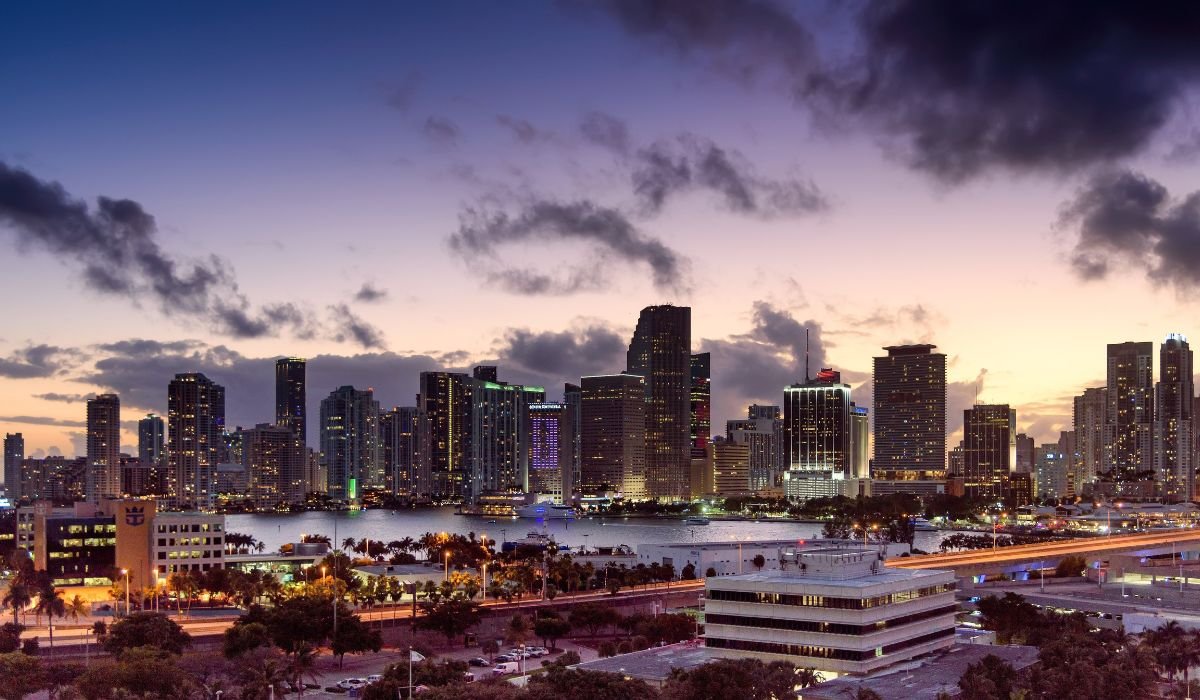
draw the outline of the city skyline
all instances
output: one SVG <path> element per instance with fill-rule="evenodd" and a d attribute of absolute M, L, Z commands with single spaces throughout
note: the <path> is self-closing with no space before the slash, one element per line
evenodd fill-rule
<path fill-rule="evenodd" d="M 712 424 L 742 417 L 750 403 L 778 404 L 784 387 L 803 379 L 803 329 L 812 331 L 812 367 L 831 366 L 852 386 L 856 403 L 871 408 L 870 359 L 888 345 L 931 343 L 947 354 L 949 446 L 961 435 L 962 410 L 977 402 L 1010 404 L 1020 429 L 1042 444 L 1069 427 L 1073 396 L 1105 383 L 1104 345 L 1188 333 L 1190 277 L 1154 252 L 1170 242 L 1161 222 L 1188 222 L 1177 203 L 1195 187 L 1194 134 L 1178 106 L 1188 82 L 1167 58 L 1145 57 L 1132 68 L 1171 77 L 1142 101 L 1153 112 L 1101 145 L 1114 123 L 1076 124 L 1078 153 L 1047 148 L 1033 159 L 970 143 L 954 168 L 912 154 L 914 130 L 895 134 L 861 114 L 838 135 L 786 87 L 808 51 L 831 55 L 859 40 L 852 10 L 779 15 L 777 41 L 750 48 L 750 20 L 727 21 L 720 42 L 680 31 L 688 22 L 654 24 L 618 2 L 586 12 L 549 5 L 507 9 L 463 3 L 447 8 L 357 8 L 331 23 L 314 5 L 297 4 L 289 14 L 239 7 L 219 19 L 186 7 L 155 15 L 128 8 L 74 8 L 77 21 L 62 27 L 41 7 L 18 8 L 0 34 L 15 69 L 0 76 L 0 88 L 13 97 L 0 156 L 0 237 L 19 261 L 0 278 L 0 294 L 19 305 L 0 338 L 0 431 L 24 434 L 27 454 L 85 455 L 87 398 L 116 393 L 124 414 L 120 451 L 136 454 L 136 417 L 167 413 L 165 385 L 176 373 L 200 372 L 228 388 L 227 425 L 251 428 L 274 417 L 271 367 L 279 356 L 309 358 L 308 412 L 337 386 L 373 387 L 382 406 L 411 405 L 420 372 L 498 365 L 509 382 L 549 387 L 622 369 L 639 308 L 671 302 L 693 308 L 691 352 L 712 355 Z M 1114 245 L 1101 225 L 1105 201 L 1151 203 L 1141 247 Z M 131 238 L 85 251 L 109 266 L 94 270 L 63 229 L 115 234 L 119 221 Z M 139 236 L 171 270 L 164 287 L 130 260 Z M 726 156 L 741 191 L 699 169 L 715 153 Z M 478 42 L 470 58 L 433 40 L 453 30 Z M 663 181 L 651 155 L 694 169 L 695 177 Z M 590 237 L 565 224 L 603 220 L 631 225 Z M 1053 89 L 1069 70 L 1041 71 L 1032 60 L 1017 66 Z M 1104 100 L 1135 79 L 1114 69 Z M 751 81 L 730 79 L 751 57 L 760 70 Z M 1098 34 L 1123 11 L 1109 8 L 1088 30 Z M 536 39 L 514 48 L 504 37 L 515 30 Z M 1036 106 L 1052 117 L 1062 105 L 1044 96 Z M 45 209 L 26 208 L 31 193 L 47 195 Z M 44 51 L 51 30 L 61 51 Z"/>

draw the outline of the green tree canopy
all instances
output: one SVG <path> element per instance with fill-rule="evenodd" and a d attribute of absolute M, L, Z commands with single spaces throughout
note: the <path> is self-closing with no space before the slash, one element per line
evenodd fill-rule
<path fill-rule="evenodd" d="M 179 625 L 162 613 L 150 612 L 136 612 L 111 624 L 102 642 L 105 649 L 114 655 L 118 655 L 127 650 L 140 647 L 149 647 L 178 655 L 191 644 L 191 637 Z"/>

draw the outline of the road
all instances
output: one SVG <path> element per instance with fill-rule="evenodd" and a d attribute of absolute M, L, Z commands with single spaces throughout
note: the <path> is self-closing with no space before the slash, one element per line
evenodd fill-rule
<path fill-rule="evenodd" d="M 933 554 L 887 559 L 886 564 L 893 568 L 916 569 L 930 569 L 1003 563 L 1032 562 L 1042 558 L 1056 558 L 1071 555 L 1082 555 L 1179 544 L 1200 544 L 1200 529 L 1183 530 L 1076 539 L 1039 544 L 1008 546 L 994 549 L 974 550 L 944 554 Z"/>

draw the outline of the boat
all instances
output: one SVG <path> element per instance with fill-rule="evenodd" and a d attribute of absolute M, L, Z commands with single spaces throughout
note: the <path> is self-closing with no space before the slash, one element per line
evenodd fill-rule
<path fill-rule="evenodd" d="M 516 513 L 519 517 L 543 519 L 572 519 L 576 517 L 574 509 L 566 505 L 556 504 L 546 500 L 545 502 L 535 503 L 524 506 L 517 509 Z"/>
<path fill-rule="evenodd" d="M 913 518 L 913 527 L 914 531 L 923 532 L 931 532 L 938 531 L 937 527 L 922 517 Z"/>
<path fill-rule="evenodd" d="M 685 518 L 684 523 L 690 525 L 709 525 L 711 521 L 709 518 L 701 516 L 692 516 Z"/>

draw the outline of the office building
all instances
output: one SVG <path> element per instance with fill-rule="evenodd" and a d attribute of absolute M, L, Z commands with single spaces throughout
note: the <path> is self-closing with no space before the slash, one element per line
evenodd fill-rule
<path fill-rule="evenodd" d="M 749 452 L 749 483 L 751 491 L 760 491 L 778 486 L 783 462 L 783 426 L 779 406 L 750 405 L 747 419 L 735 419 L 726 421 L 726 439 L 733 442 L 747 445 Z"/>
<path fill-rule="evenodd" d="M 1135 481 L 1139 473 L 1152 471 L 1153 467 L 1154 389 L 1153 382 L 1153 344 L 1148 342 L 1126 342 L 1117 344 L 1109 344 L 1107 348 L 1107 410 L 1104 439 L 1107 450 L 1105 454 L 1104 471 L 1111 473 L 1118 481 Z"/>
<path fill-rule="evenodd" d="M 663 305 L 646 307 L 642 310 L 627 352 L 627 373 L 643 377 L 645 381 L 645 489 L 648 497 L 663 500 L 685 499 L 690 493 L 689 476 L 691 453 L 691 376 L 692 370 L 690 308 Z"/>
<path fill-rule="evenodd" d="M 419 468 L 420 460 L 417 407 L 396 407 L 380 415 L 380 435 L 381 455 L 387 477 L 387 488 L 392 493 L 400 495 L 413 496 L 430 493 L 431 486 L 428 473 Z"/>
<path fill-rule="evenodd" d="M 24 441 L 22 433 L 6 433 L 3 444 L 5 486 L 9 499 L 15 504 L 22 498 L 21 487 L 21 466 L 24 459 Z"/>
<path fill-rule="evenodd" d="M 588 494 L 617 492 L 629 499 L 647 498 L 646 481 L 646 399 L 645 378 L 632 374 L 583 377 L 581 381 L 581 492 Z"/>
<path fill-rule="evenodd" d="M 54 509 L 47 500 L 34 503 L 33 534 L 33 555 L 35 569 L 46 572 L 54 586 L 110 586 L 116 563 L 117 528 L 113 516 L 99 511 L 94 503 L 76 503 L 71 509 Z"/>
<path fill-rule="evenodd" d="M 86 457 L 70 458 L 59 455 L 53 455 L 42 458 L 27 458 L 22 461 L 19 471 L 18 489 L 24 501 L 33 502 L 45 499 L 57 502 L 67 502 L 79 500 L 85 500 L 88 475 L 88 461 Z"/>
<path fill-rule="evenodd" d="M 716 494 L 725 497 L 744 495 L 751 493 L 750 474 L 750 445 L 719 439 L 711 442 L 713 473 L 713 487 Z"/>
<path fill-rule="evenodd" d="M 954 571 L 891 569 L 884 566 L 885 551 L 865 548 L 802 548 L 781 550 L 776 558 L 782 561 L 783 570 L 706 578 L 704 646 L 734 658 L 753 657 L 765 661 L 785 661 L 800 667 L 838 674 L 864 674 L 950 646 L 953 642 L 957 607 L 954 598 Z"/>
<path fill-rule="evenodd" d="M 1013 471 L 1017 473 L 1031 473 L 1033 470 L 1036 452 L 1037 447 L 1033 438 L 1023 433 L 1018 433 L 1015 438 L 1015 459 Z"/>
<path fill-rule="evenodd" d="M 87 425 L 86 447 L 88 463 L 86 495 L 88 501 L 97 502 L 103 498 L 112 498 L 121 495 L 120 450 L 120 401 L 116 394 L 102 394 L 86 402 Z"/>
<path fill-rule="evenodd" d="M 529 466 L 528 492 L 538 495 L 539 500 L 550 500 L 559 503 L 569 499 L 573 490 L 571 469 L 572 445 L 563 439 L 567 426 L 566 406 L 562 403 L 533 403 L 528 406 Z"/>
<path fill-rule="evenodd" d="M 1074 398 L 1073 407 L 1073 430 L 1075 437 L 1077 455 L 1074 460 L 1073 491 L 1082 495 L 1085 486 L 1091 486 L 1105 469 L 1108 447 L 1105 440 L 1105 434 L 1108 409 L 1108 387 L 1087 388 L 1083 394 Z"/>
<path fill-rule="evenodd" d="M 430 472 L 433 497 L 437 499 L 462 499 L 468 493 L 471 477 L 472 391 L 473 383 L 469 375 L 446 372 L 422 372 L 420 376 L 419 393 L 417 399 L 421 461 Z"/>
<path fill-rule="evenodd" d="M 303 503 L 306 495 L 305 471 L 307 451 L 292 427 L 287 425 L 262 423 L 253 428 L 239 430 L 241 462 L 246 476 L 248 496 L 258 509 L 272 509 L 277 507 Z"/>
<path fill-rule="evenodd" d="M 327 493 L 332 499 L 354 505 L 360 503 L 364 488 L 383 488 L 384 482 L 379 441 L 379 403 L 375 400 L 372 389 L 359 390 L 347 385 L 334 390 L 320 405 L 320 458 L 327 474 Z"/>
<path fill-rule="evenodd" d="M 224 442 L 225 416 L 225 389 L 200 373 L 184 373 L 175 375 L 168 388 L 168 469 L 173 496 L 178 506 L 206 508 L 211 506 L 215 495 L 215 471 Z"/>
<path fill-rule="evenodd" d="M 874 419 L 874 460 L 872 466 L 872 477 L 895 480 L 944 478 L 946 454 L 946 355 L 934 352 L 935 345 L 885 346 L 888 355 L 874 358 L 873 375 Z"/>
<path fill-rule="evenodd" d="M 815 378 L 785 388 L 783 409 L 784 443 L 788 470 L 829 473 L 830 478 L 845 478 L 851 473 L 851 440 L 852 436 L 850 386 L 840 382 L 840 373 L 824 368 Z"/>
<path fill-rule="evenodd" d="M 528 406 L 532 403 L 544 403 L 545 393 L 542 387 L 514 385 L 496 380 L 497 368 L 493 366 L 475 367 L 472 378 L 471 437 L 471 479 L 469 496 L 473 499 L 485 494 L 528 490 L 529 453 L 528 430 Z"/>
<path fill-rule="evenodd" d="M 151 562 L 150 576 L 154 580 L 165 584 L 171 574 L 186 571 L 202 573 L 215 568 L 225 568 L 225 516 L 220 514 L 198 513 L 173 513 L 156 513 L 151 520 L 149 551 Z M 135 540 L 139 548 L 144 547 L 140 534 Z M 292 429 L 285 426 L 285 430 L 291 434 Z M 119 552 L 118 560 L 122 559 Z"/>
<path fill-rule="evenodd" d="M 1064 499 L 1069 497 L 1069 455 L 1063 452 L 1059 442 L 1042 444 L 1038 447 L 1035 460 L 1034 479 L 1034 492 L 1037 500 L 1058 499 Z"/>
<path fill-rule="evenodd" d="M 961 474 L 954 474 L 963 478 L 965 493 L 968 497 L 993 502 L 1003 502 L 1010 487 L 1011 474 L 1015 473 L 1016 441 L 1016 413 L 1006 404 L 980 404 L 964 411 L 963 465 Z"/>
<path fill-rule="evenodd" d="M 1178 334 L 1169 334 L 1160 346 L 1159 361 L 1159 380 L 1155 387 L 1154 416 L 1154 468 L 1163 498 L 1167 502 L 1192 501 L 1196 493 L 1192 445 L 1194 441 L 1192 405 L 1194 400 L 1193 371 L 1193 355 L 1186 338 Z"/>
<path fill-rule="evenodd" d="M 138 421 L 138 458 L 142 463 L 163 466 L 167 464 L 165 447 L 166 443 L 166 426 L 162 418 L 153 414 L 149 414 Z"/>
<path fill-rule="evenodd" d="M 691 458 L 704 457 L 711 438 L 711 358 L 709 353 L 691 354 L 690 366 L 691 370 L 690 407 L 691 422 L 690 429 Z"/>
<path fill-rule="evenodd" d="M 307 446 L 306 413 L 306 361 L 301 358 L 281 358 L 276 361 L 275 374 L 275 424 L 290 428 L 298 438 L 301 444 Z"/>
<path fill-rule="evenodd" d="M 851 434 L 851 456 L 848 476 L 857 479 L 870 479 L 870 429 L 868 409 L 852 404 L 850 416 Z"/>
<path fill-rule="evenodd" d="M 582 449 L 581 445 L 582 429 L 582 395 L 580 386 L 570 383 L 565 383 L 563 401 L 564 411 L 560 437 L 565 450 L 569 450 L 566 457 L 569 464 L 563 468 L 569 471 L 569 476 L 564 471 L 564 498 L 570 498 L 579 493 L 581 482 L 581 471 Z"/>

